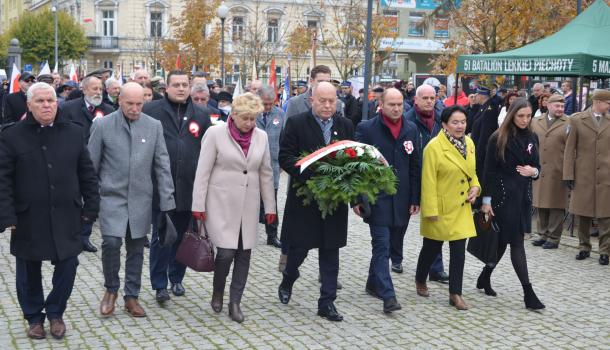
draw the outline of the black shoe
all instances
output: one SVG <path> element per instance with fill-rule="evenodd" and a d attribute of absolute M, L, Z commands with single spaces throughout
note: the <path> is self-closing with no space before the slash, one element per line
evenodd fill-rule
<path fill-rule="evenodd" d="M 391 266 L 391 270 L 396 273 L 403 273 L 403 269 L 402 264 L 398 263 L 399 264 L 392 264 Z"/>
<path fill-rule="evenodd" d="M 380 295 L 376 292 L 375 288 L 369 283 L 367 283 L 365 288 L 365 292 L 369 295 L 376 298 L 380 300 L 383 300 Z"/>
<path fill-rule="evenodd" d="M 491 296 L 497 296 L 497 293 L 493 290 L 491 286 L 490 279 L 491 274 L 494 270 L 486 266 L 483 270 L 478 278 L 477 283 L 476 285 L 477 289 L 484 289 L 485 294 Z"/>
<path fill-rule="evenodd" d="M 539 300 L 534 291 L 531 284 L 525 284 L 527 285 L 523 285 L 524 293 L 524 298 L 525 306 L 527 309 L 534 310 L 540 310 L 545 308 L 545 305 Z"/>
<path fill-rule="evenodd" d="M 292 286 L 287 283 L 283 283 L 285 282 L 283 280 L 278 289 L 278 295 L 279 299 L 282 304 L 288 304 L 290 300 L 292 292 Z"/>
<path fill-rule="evenodd" d="M 383 307 L 383 312 L 386 313 L 392 313 L 390 312 L 401 310 L 401 306 L 397 301 L 396 297 L 392 297 L 383 301 L 384 306 Z"/>
<path fill-rule="evenodd" d="M 150 241 L 147 235 L 145 238 L 144 247 L 146 248 L 150 248 Z"/>
<path fill-rule="evenodd" d="M 548 242 L 547 240 L 542 246 L 543 249 L 556 249 L 558 248 L 558 244 L 556 243 Z"/>
<path fill-rule="evenodd" d="M 575 258 L 577 260 L 583 260 L 591 256 L 589 251 L 580 251 Z"/>
<path fill-rule="evenodd" d="M 430 273 L 429 278 L 430 281 L 433 281 L 438 282 L 444 284 L 448 284 L 449 282 L 449 275 L 443 271 L 443 272 L 436 274 Z"/>
<path fill-rule="evenodd" d="M 609 265 L 609 256 L 605 254 L 601 254 L 599 258 L 599 264 L 602 265 Z"/>
<path fill-rule="evenodd" d="M 163 303 L 170 300 L 170 297 L 168 292 L 167 289 L 160 289 L 156 291 L 156 301 L 160 303 Z"/>
<path fill-rule="evenodd" d="M 171 288 L 172 293 L 176 296 L 182 296 L 185 294 L 185 290 L 182 284 L 180 283 L 172 283 Z"/>
<path fill-rule="evenodd" d="M 338 322 L 343 320 L 343 316 L 339 314 L 334 305 L 332 303 L 323 308 L 319 308 L 317 313 L 320 317 L 328 319 L 328 320 Z"/>
<path fill-rule="evenodd" d="M 87 252 L 90 252 L 94 253 L 98 251 L 98 249 L 90 242 L 89 238 L 87 238 L 83 240 L 83 250 Z"/>
<path fill-rule="evenodd" d="M 532 241 L 532 245 L 535 246 L 543 246 L 546 242 L 546 240 L 544 239 L 539 239 Z"/>
<path fill-rule="evenodd" d="M 275 235 L 273 236 L 269 236 L 267 240 L 267 245 L 269 245 L 277 248 L 281 248 L 282 244 L 281 243 Z"/>

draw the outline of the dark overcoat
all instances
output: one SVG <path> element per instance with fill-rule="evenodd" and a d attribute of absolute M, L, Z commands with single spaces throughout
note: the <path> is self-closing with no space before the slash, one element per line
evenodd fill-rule
<path fill-rule="evenodd" d="M 499 107 L 491 97 L 488 101 L 481 105 L 479 112 L 474 117 L 471 137 L 475 144 L 476 148 L 476 162 L 477 176 L 481 178 L 486 157 L 487 145 L 491 136 L 498 128 L 498 123 Z"/>
<path fill-rule="evenodd" d="M 410 205 L 419 205 L 420 199 L 421 177 L 421 154 L 418 128 L 414 124 L 403 117 L 401 129 L 397 139 L 394 138 L 384 119 L 380 115 L 376 118 L 361 122 L 356 129 L 356 140 L 360 142 L 375 146 L 382 154 L 393 169 L 398 181 L 396 195 L 390 195 L 383 193 L 378 196 L 377 201 L 371 208 L 371 216 L 364 221 L 372 225 L 387 226 L 407 226 L 410 216 L 409 211 Z"/>
<path fill-rule="evenodd" d="M 84 142 L 81 128 L 58 116 L 52 127 L 41 127 L 30 114 L 26 119 L 5 130 L 0 138 L 0 209 L 0 229 L 16 225 L 16 229 L 11 234 L 11 254 L 22 259 L 33 261 L 50 260 L 54 261 L 63 260 L 77 255 L 82 251 L 81 232 L 81 216 L 92 220 L 97 217 L 100 201 L 97 178 L 87 149 Z"/>
<path fill-rule="evenodd" d="M 6 124 L 11 123 L 19 121 L 27 110 L 27 101 L 26 94 L 21 91 L 17 91 L 19 92 L 9 94 L 5 96 L 3 116 L 2 124 Z"/>
<path fill-rule="evenodd" d="M 144 105 L 143 113 L 148 115 L 160 121 L 163 127 L 163 133 L 170 160 L 172 177 L 175 189 L 174 198 L 176 206 L 176 211 L 191 211 L 194 180 L 198 162 L 201 145 L 201 139 L 211 123 L 207 108 L 194 104 L 189 97 L 186 104 L 186 108 L 182 120 L 178 120 L 180 114 L 172 106 L 166 97 L 159 100 L 154 100 Z M 159 202 L 155 195 L 154 203 Z"/>
<path fill-rule="evenodd" d="M 307 169 L 302 173 L 295 165 L 304 152 L 310 153 L 325 146 L 323 135 L 320 127 L 311 111 L 287 118 L 280 142 L 279 162 L 281 168 L 288 173 L 290 177 L 281 234 L 282 240 L 290 246 L 309 249 L 316 248 L 332 249 L 346 246 L 347 238 L 348 204 L 340 205 L 335 212 L 324 219 L 317 205 L 313 203 L 307 206 L 303 206 L 303 197 L 296 197 L 296 190 L 293 186 L 295 182 L 304 182 L 312 176 L 312 172 Z M 349 119 L 335 114 L 331 134 L 331 141 L 346 140 L 352 140 L 354 136 L 353 125 Z"/>
<path fill-rule="evenodd" d="M 67 101 L 61 105 L 58 112 L 62 117 L 67 119 L 80 126 L 84 132 L 85 138 L 88 142 L 90 135 L 90 129 L 93 121 L 97 116 L 95 115 L 104 116 L 112 113 L 116 110 L 111 105 L 104 103 L 95 108 L 93 113 L 89 112 L 84 97 L 81 97 L 76 99 Z"/>
<path fill-rule="evenodd" d="M 501 160 L 497 155 L 497 133 L 492 134 L 489 139 L 484 166 L 483 179 L 483 197 L 492 197 L 492 206 L 500 231 L 500 238 L 502 242 L 510 243 L 522 240 L 526 232 L 531 232 L 532 210 L 532 178 L 521 176 L 516 170 L 517 165 L 528 165 L 537 168 L 540 173 L 539 150 L 539 143 L 536 134 L 527 130 L 518 131 L 521 137 L 510 136 L 505 149 L 505 159 Z"/>

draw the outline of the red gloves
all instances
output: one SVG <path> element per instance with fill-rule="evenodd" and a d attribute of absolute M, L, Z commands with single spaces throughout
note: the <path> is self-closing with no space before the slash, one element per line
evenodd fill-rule
<path fill-rule="evenodd" d="M 265 214 L 265 217 L 267 225 L 271 225 L 273 223 L 277 220 L 277 215 L 275 214 Z"/>
<path fill-rule="evenodd" d="M 206 219 L 206 213 L 204 212 L 192 212 L 192 217 L 197 220 L 205 221 Z"/>

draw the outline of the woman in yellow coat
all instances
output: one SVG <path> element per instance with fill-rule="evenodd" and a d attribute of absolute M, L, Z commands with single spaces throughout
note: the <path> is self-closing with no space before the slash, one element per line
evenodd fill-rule
<path fill-rule="evenodd" d="M 480 185 L 476 175 L 475 156 L 475 149 L 473 141 L 465 135 L 466 125 L 466 111 L 460 106 L 453 106 L 444 110 L 441 116 L 443 130 L 433 139 L 428 144 L 424 150 L 421 196 L 421 220 L 420 232 L 423 237 L 423 245 L 419 255 L 416 274 L 416 285 L 417 295 L 429 297 L 426 281 L 432 262 L 441 251 L 444 240 L 450 242 L 449 303 L 460 310 L 466 310 L 467 306 L 461 296 L 466 243 L 466 239 L 477 235 L 470 207 L 480 192 Z"/>

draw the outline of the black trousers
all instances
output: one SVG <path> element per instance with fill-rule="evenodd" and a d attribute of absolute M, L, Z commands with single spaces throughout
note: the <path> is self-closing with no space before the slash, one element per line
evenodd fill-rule
<path fill-rule="evenodd" d="M 242 237 L 240 232 L 238 245 L 238 249 L 217 248 L 217 254 L 215 260 L 215 264 L 213 280 L 213 288 L 215 292 L 224 293 L 226 283 L 226 279 L 229 273 L 232 263 L 234 263 L 230 289 L 229 301 L 233 303 L 240 304 L 247 280 L 249 272 L 251 253 L 251 249 L 243 250 Z"/>
<path fill-rule="evenodd" d="M 318 301 L 318 308 L 321 309 L 333 303 L 336 298 L 337 283 L 339 268 L 339 248 L 335 248 L 327 249 L 319 248 L 319 271 L 321 278 L 320 297 Z M 286 267 L 283 273 L 285 283 L 292 285 L 300 276 L 298 269 L 308 255 L 309 249 L 291 246 L 289 249 Z"/>
<path fill-rule="evenodd" d="M 450 250 L 449 278 L 449 292 L 452 294 L 462 295 L 462 285 L 465 256 L 466 239 L 463 239 L 449 242 Z M 430 270 L 431 265 L 441 252 L 444 241 L 440 241 L 423 238 L 423 245 L 419 255 L 416 272 L 416 281 L 420 283 L 425 283 Z"/>
<path fill-rule="evenodd" d="M 43 323 L 46 317 L 53 319 L 62 318 L 72 291 L 79 262 L 77 256 L 60 261 L 52 261 L 54 268 L 52 280 L 52 289 L 45 300 L 42 282 L 41 261 L 29 261 L 16 257 L 16 290 L 19 303 L 24 314 L 24 318 L 31 324 Z"/>

